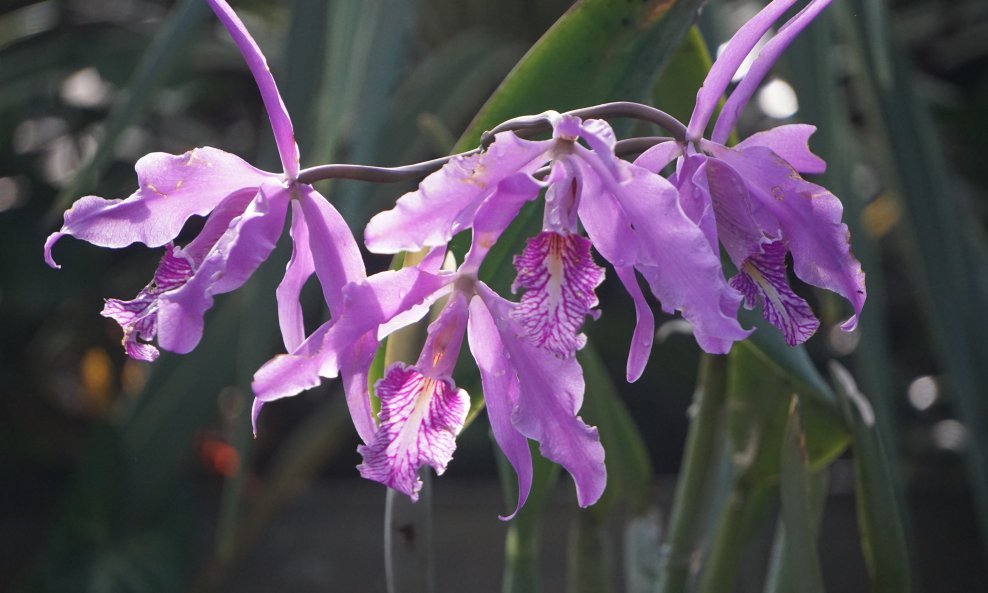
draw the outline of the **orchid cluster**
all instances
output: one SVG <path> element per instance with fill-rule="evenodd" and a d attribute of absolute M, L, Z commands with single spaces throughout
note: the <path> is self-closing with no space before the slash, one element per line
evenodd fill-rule
<path fill-rule="evenodd" d="M 282 172 L 260 171 L 236 156 L 213 148 L 198 148 L 179 156 L 153 153 L 136 162 L 139 189 L 123 201 L 84 196 L 65 213 L 63 226 L 45 244 L 45 258 L 55 268 L 51 248 L 66 234 L 102 247 L 121 248 L 135 242 L 166 249 L 150 283 L 131 301 L 108 299 L 102 314 L 120 323 L 127 355 L 153 362 L 160 348 L 184 354 L 197 346 L 213 296 L 238 289 L 271 253 L 289 217 L 293 252 L 275 296 L 285 352 L 262 366 L 255 375 L 253 422 L 264 404 L 318 385 L 325 378 L 341 377 L 354 426 L 361 439 L 359 473 L 416 499 L 422 483 L 417 475 L 425 464 L 441 474 L 451 459 L 471 402 L 451 377 L 465 337 L 477 365 L 493 436 L 518 475 L 517 509 L 524 505 L 533 479 L 529 439 L 573 476 L 580 506 L 594 504 L 607 482 L 603 450 L 596 430 L 579 417 L 585 382 L 576 354 L 587 343 L 581 329 L 587 317 L 598 318 L 596 289 L 606 276 L 593 251 L 609 264 L 635 304 L 637 323 L 628 353 L 627 380 L 640 377 L 653 347 L 654 319 L 638 276 L 667 313 L 681 312 L 704 351 L 721 355 L 750 334 L 737 320 L 739 306 L 759 307 L 791 346 L 806 341 L 820 324 L 807 303 L 790 288 L 785 260 L 790 253 L 797 278 L 845 297 L 855 313 L 841 328 L 853 330 L 865 300 L 864 275 L 850 251 L 840 201 L 799 174 L 822 172 L 826 164 L 807 148 L 812 125 L 785 125 L 752 136 L 732 147 L 725 144 L 740 112 L 782 51 L 830 1 L 812 0 L 761 48 L 748 74 L 726 100 L 708 138 L 705 131 L 740 64 L 795 0 L 775 0 L 736 33 L 706 78 L 688 126 L 645 104 L 612 103 L 565 113 L 551 112 L 509 120 L 485 135 L 478 149 L 452 157 L 394 169 L 333 164 L 302 170 L 292 124 L 265 58 L 241 21 L 224 0 L 207 0 L 237 45 L 258 85 L 276 139 Z M 341 215 L 310 184 L 332 176 L 381 181 L 427 174 L 416 189 L 370 220 L 363 237 L 368 250 L 375 253 L 423 252 L 418 264 L 367 276 L 358 244 Z M 497 294 L 479 276 L 485 257 L 525 204 L 543 197 L 543 227 L 514 258 L 516 302 Z M 372 388 L 381 408 L 374 414 L 369 383 L 370 369 L 381 342 L 397 330 L 421 320 L 437 308 L 417 363 L 393 362 Z M 330 319 L 306 336 L 299 299 L 302 286 L 315 274 L 330 312 Z M 671 137 L 618 140 L 604 117 L 644 118 L 665 128 Z M 458 266 L 448 249 L 449 240 L 465 229 L 473 234 L 469 250 Z M 184 247 L 173 242 L 191 216 L 207 217 L 199 235 Z M 728 280 L 721 257 L 721 245 L 737 271 Z"/>

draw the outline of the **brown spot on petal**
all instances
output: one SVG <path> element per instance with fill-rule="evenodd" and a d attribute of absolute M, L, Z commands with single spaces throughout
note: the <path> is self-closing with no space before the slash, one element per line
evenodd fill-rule
<path fill-rule="evenodd" d="M 781 202 L 785 199 L 785 193 L 780 186 L 773 186 L 771 189 L 771 194 L 774 199 Z"/>

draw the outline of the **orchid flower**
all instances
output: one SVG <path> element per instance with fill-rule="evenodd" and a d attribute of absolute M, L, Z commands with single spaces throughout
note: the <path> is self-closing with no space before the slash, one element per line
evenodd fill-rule
<path fill-rule="evenodd" d="M 315 272 L 331 312 L 342 307 L 342 285 L 366 276 L 359 250 L 343 218 L 312 186 L 299 181 L 299 154 L 291 121 L 263 53 L 225 0 L 207 0 L 245 59 L 257 85 L 272 126 L 282 166 L 281 173 L 263 172 L 236 156 L 214 148 L 196 148 L 182 155 L 151 153 L 135 164 L 140 188 L 126 200 L 87 196 L 77 200 L 65 214 L 63 228 L 49 237 L 44 248 L 47 263 L 56 268 L 51 249 L 66 234 L 102 247 L 121 248 L 135 242 L 167 249 L 150 283 L 131 301 L 108 299 L 102 314 L 117 321 L 124 330 L 123 347 L 135 359 L 155 360 L 159 353 L 152 341 L 168 351 L 188 353 L 202 337 L 204 312 L 212 306 L 214 296 L 238 289 L 270 254 L 283 231 L 288 210 L 292 211 L 291 230 L 293 253 L 277 292 L 280 327 L 286 348 L 293 351 L 305 338 L 299 297 L 303 284 Z M 172 243 L 191 216 L 208 216 L 199 235 L 182 248 Z"/>
<path fill-rule="evenodd" d="M 652 346 L 655 323 L 637 280 L 636 271 L 642 275 L 666 312 L 680 311 L 692 323 L 699 346 L 712 353 L 726 353 L 733 342 L 748 336 L 735 319 L 741 296 L 725 282 L 718 255 L 694 221 L 689 219 L 679 204 L 676 189 L 663 177 L 618 158 L 614 152 L 616 140 L 611 127 L 601 119 L 582 119 L 573 115 L 550 112 L 531 118 L 519 118 L 524 125 L 542 120 L 552 124 L 552 139 L 537 141 L 524 140 L 510 130 L 496 133 L 486 151 L 455 159 L 422 181 L 418 189 L 401 197 L 394 208 L 373 217 L 365 230 L 365 243 L 372 252 L 391 253 L 444 245 L 454 234 L 482 223 L 481 211 L 495 211 L 501 199 L 501 181 L 520 174 L 531 181 L 525 200 L 532 200 L 545 188 L 543 232 L 531 239 L 514 261 L 518 273 L 514 288 L 526 289 L 513 315 L 530 343 L 563 358 L 570 357 L 585 344 L 585 337 L 577 333 L 586 315 L 597 317 L 595 289 L 605 273 L 590 257 L 591 244 L 612 265 L 634 301 L 638 318 L 626 368 L 629 381 L 640 377 Z M 544 181 L 535 175 L 548 163 L 552 163 Z M 581 222 L 590 240 L 583 237 L 577 223 Z"/>
<path fill-rule="evenodd" d="M 505 300 L 477 278 L 481 262 L 524 203 L 540 188 L 528 174 L 520 173 L 503 177 L 495 190 L 500 199 L 477 206 L 472 247 L 457 271 L 441 271 L 444 248 L 432 249 L 419 265 L 377 274 L 344 287 L 344 309 L 339 321 L 319 327 L 295 352 L 272 359 L 256 373 L 253 388 L 258 401 L 265 402 L 295 394 L 320 382 L 320 377 L 335 378 L 345 357 L 354 350 L 370 351 L 389 334 L 423 318 L 433 303 L 448 298 L 436 320 L 429 325 L 427 340 L 415 365 L 397 362 L 389 366 L 375 388 L 381 403 L 379 425 L 358 449 L 363 458 L 359 473 L 416 499 L 421 485 L 418 470 L 428 464 L 440 475 L 453 455 L 456 437 L 464 423 L 469 406 L 467 393 L 456 387 L 451 375 L 466 333 L 471 351 L 480 370 L 484 397 L 494 437 L 518 474 L 518 510 L 524 505 L 532 483 L 532 461 L 527 439 L 540 442 L 542 455 L 562 465 L 574 478 L 580 506 L 592 505 L 602 494 L 606 479 L 604 456 L 596 428 L 587 426 L 577 414 L 582 403 L 584 384 L 581 367 L 574 357 L 561 357 L 531 342 L 526 328 L 516 320 L 522 306 Z M 369 399 L 366 385 L 350 384 L 348 397 Z M 363 360 L 369 368 L 372 356 Z"/>
<path fill-rule="evenodd" d="M 747 309 L 761 302 L 765 319 L 780 329 L 790 346 L 806 341 L 820 325 L 809 305 L 790 288 L 786 271 L 786 255 L 791 252 L 796 276 L 809 284 L 838 293 L 851 303 L 854 314 L 840 326 L 846 331 L 854 330 L 866 297 L 864 274 L 858 261 L 851 255 L 848 228 L 841 220 L 843 208 L 838 198 L 824 188 L 803 179 L 799 173 L 822 174 L 827 164 L 808 149 L 808 138 L 816 128 L 803 124 L 785 125 L 753 135 L 732 148 L 724 145 L 741 111 L 782 52 L 831 0 L 813 0 L 782 27 L 761 49 L 747 74 L 726 100 L 708 141 L 702 137 L 720 99 L 748 52 L 796 0 L 774 0 L 735 34 L 714 64 L 699 92 L 684 142 L 666 142 L 655 146 L 636 159 L 636 164 L 657 172 L 678 158 L 674 182 L 678 187 L 685 212 L 701 227 L 712 247 L 721 242 L 739 272 L 729 282 L 744 295 Z"/>

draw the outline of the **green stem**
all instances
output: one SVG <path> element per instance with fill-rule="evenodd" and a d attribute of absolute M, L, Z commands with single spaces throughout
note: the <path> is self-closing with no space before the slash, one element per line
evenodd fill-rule
<path fill-rule="evenodd" d="M 726 395 L 727 357 L 704 355 L 701 362 L 694 399 L 695 415 L 690 427 L 670 519 L 669 536 L 663 547 L 659 571 L 658 590 L 663 593 L 677 593 L 685 591 L 690 578 L 695 572 L 700 549 L 700 531 L 708 501 L 709 484 L 717 466 L 722 443 L 723 412 Z"/>
<path fill-rule="evenodd" d="M 729 593 L 734 590 L 738 579 L 738 569 L 753 527 L 762 516 L 772 498 L 770 488 L 752 489 L 740 483 L 735 483 L 720 519 L 712 548 L 705 562 L 697 593 Z"/>

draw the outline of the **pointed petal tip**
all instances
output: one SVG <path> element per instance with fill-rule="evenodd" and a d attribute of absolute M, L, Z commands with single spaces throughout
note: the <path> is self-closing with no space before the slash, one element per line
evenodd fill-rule
<path fill-rule="evenodd" d="M 51 234 L 47 239 L 44 246 L 44 258 L 47 265 L 54 269 L 60 269 L 61 265 L 56 263 L 53 258 L 52 251 L 54 245 L 65 233 L 60 231 Z"/>

